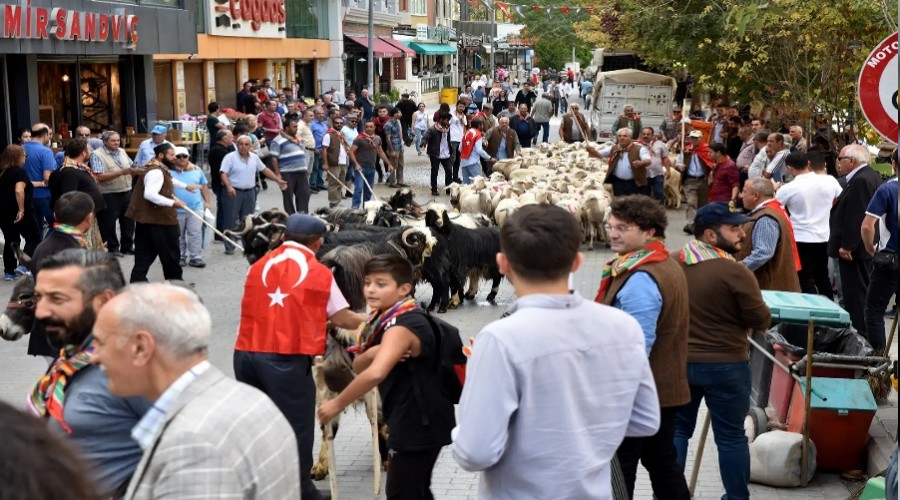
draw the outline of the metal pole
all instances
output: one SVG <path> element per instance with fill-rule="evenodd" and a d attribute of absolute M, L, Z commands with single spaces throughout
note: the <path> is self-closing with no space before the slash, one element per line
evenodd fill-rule
<path fill-rule="evenodd" d="M 814 344 L 814 322 L 809 320 L 807 335 L 807 350 L 806 354 L 808 361 L 806 366 L 805 381 L 805 390 L 804 413 L 802 431 L 801 464 L 801 486 L 805 487 L 808 483 L 810 479 L 808 470 L 809 466 L 810 418 L 813 364 L 812 360 Z"/>
<path fill-rule="evenodd" d="M 491 24 L 490 62 L 491 72 L 489 83 L 492 83 L 496 76 L 495 58 L 497 29 L 496 9 L 496 5 L 495 3 L 491 10 L 492 21 Z"/>
<path fill-rule="evenodd" d="M 375 100 L 374 77 L 374 3 L 375 0 L 368 0 L 368 36 L 367 59 L 367 83 L 369 91 L 369 97 Z"/>

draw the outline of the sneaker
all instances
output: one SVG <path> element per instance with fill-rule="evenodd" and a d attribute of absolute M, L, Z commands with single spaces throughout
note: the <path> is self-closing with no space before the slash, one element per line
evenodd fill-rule
<path fill-rule="evenodd" d="M 179 264 L 181 267 L 185 267 L 187 264 L 187 260 L 186 258 L 182 258 L 179 260 Z"/>
<path fill-rule="evenodd" d="M 397 183 L 397 187 L 398 186 L 402 188 L 406 188 L 411 187 L 408 184 L 400 182 L 401 183 Z"/>
<path fill-rule="evenodd" d="M 436 190 L 433 189 L 431 192 L 431 195 L 434 196 L 440 196 L 440 193 Z"/>
<path fill-rule="evenodd" d="M 134 255 L 134 251 L 131 249 L 122 249 L 121 252 L 126 255 Z"/>
<path fill-rule="evenodd" d="M 225 255 L 234 255 L 235 251 L 234 249 L 226 249 L 225 251 Z"/>
<path fill-rule="evenodd" d="M 31 272 L 28 268 L 23 265 L 20 265 L 15 268 L 15 274 L 18 276 L 32 276 Z"/>
<path fill-rule="evenodd" d="M 119 251 L 112 251 L 108 253 L 117 258 L 121 258 L 124 257 L 124 253 L 123 253 Z"/>
<path fill-rule="evenodd" d="M 204 263 L 202 259 L 191 259 L 189 263 L 191 267 L 199 268 L 203 268 L 206 266 L 205 261 Z"/>
<path fill-rule="evenodd" d="M 18 277 L 14 274 L 8 273 L 4 273 L 4 281 L 15 281 L 17 278 Z"/>
<path fill-rule="evenodd" d="M 258 201 L 255 203 L 255 207 L 254 211 L 256 212 L 259 212 L 260 210 L 260 205 Z"/>

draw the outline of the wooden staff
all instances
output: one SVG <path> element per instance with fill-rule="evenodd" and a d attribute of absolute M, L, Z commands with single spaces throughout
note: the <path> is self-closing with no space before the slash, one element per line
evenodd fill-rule
<path fill-rule="evenodd" d="M 324 433 L 322 446 L 328 446 L 327 461 L 327 465 L 330 491 L 332 500 L 338 500 L 338 491 L 337 484 L 333 442 L 334 438 L 331 426 L 329 422 L 328 424 L 323 425 L 323 433 Z M 324 378 L 324 372 L 320 369 L 324 361 L 324 357 L 320 355 L 315 357 L 315 365 L 320 368 L 316 370 L 316 383 L 317 389 L 326 386 Z"/>

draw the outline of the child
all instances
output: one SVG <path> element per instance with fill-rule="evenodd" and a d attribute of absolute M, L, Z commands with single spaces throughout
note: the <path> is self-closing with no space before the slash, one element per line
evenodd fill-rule
<path fill-rule="evenodd" d="M 529 205 L 516 212 L 501 229 L 498 263 L 500 270 L 512 283 L 518 298 L 510 315 L 488 325 L 477 337 L 467 366 L 466 383 L 459 403 L 459 426 L 454 430 L 453 455 L 464 470 L 482 472 L 478 498 L 497 500 L 560 498 L 596 499 L 611 498 L 610 463 L 623 437 L 655 435 L 660 419 L 659 402 L 645 351 L 642 331 L 636 320 L 624 312 L 586 300 L 578 293 L 569 293 L 569 273 L 576 271 L 585 258 L 578 252 L 582 239 L 578 221 L 562 208 L 550 205 Z"/>
<path fill-rule="evenodd" d="M 358 376 L 334 399 L 321 405 L 317 413 L 323 426 L 351 403 L 357 400 L 377 385 L 381 396 L 384 419 L 389 429 L 388 443 L 390 463 L 385 491 L 388 499 L 433 500 L 430 488 L 432 471 L 441 448 L 451 442 L 450 432 L 455 424 L 453 404 L 443 395 L 437 381 L 436 338 L 427 318 L 410 295 L 413 284 L 413 269 L 407 260 L 395 254 L 372 257 L 365 267 L 364 294 L 372 312 L 362 329 L 360 344 L 362 351 L 355 359 L 353 367 Z"/>

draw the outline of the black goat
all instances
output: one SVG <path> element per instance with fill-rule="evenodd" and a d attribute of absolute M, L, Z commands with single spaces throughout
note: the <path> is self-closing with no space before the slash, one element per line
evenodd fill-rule
<path fill-rule="evenodd" d="M 466 228 L 452 222 L 446 210 L 440 216 L 435 212 L 429 211 L 426 215 L 426 225 L 435 232 L 446 237 L 449 247 L 451 308 L 455 308 L 460 304 L 466 277 L 470 280 L 469 292 L 465 294 L 466 299 L 473 300 L 477 291 L 478 282 L 483 277 L 491 279 L 492 283 L 491 291 L 486 298 L 488 302 L 494 303 L 502 277 L 496 262 L 496 256 L 500 249 L 499 227 L 480 227 L 472 229 Z"/>

